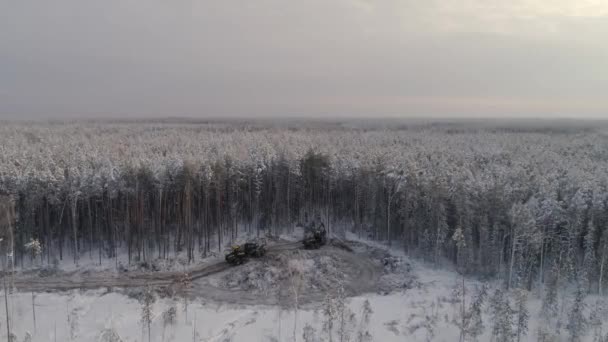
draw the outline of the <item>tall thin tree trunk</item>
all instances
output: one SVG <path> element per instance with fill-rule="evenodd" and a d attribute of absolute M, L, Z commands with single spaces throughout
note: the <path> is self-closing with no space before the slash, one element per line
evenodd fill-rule
<path fill-rule="evenodd" d="M 391 246 L 390 229 L 391 207 L 392 195 L 391 197 L 390 190 L 389 191 L 388 193 L 387 204 L 387 243 L 390 247 Z"/>
<path fill-rule="evenodd" d="M 158 210 L 157 221 L 157 242 L 158 254 L 158 258 L 161 258 L 162 248 L 162 236 L 163 232 L 162 221 L 162 189 L 159 189 L 158 198 L 158 207 L 157 212 Z"/>
<path fill-rule="evenodd" d="M 459 341 L 461 342 L 465 342 L 466 340 L 465 323 L 466 318 L 465 316 L 466 312 L 465 299 L 466 292 L 465 287 L 465 277 L 463 272 L 462 277 L 462 293 L 461 314 L 461 319 L 460 336 Z"/>
<path fill-rule="evenodd" d="M 289 230 L 290 233 L 293 233 L 293 227 L 291 218 L 290 205 L 290 185 L 291 180 L 289 166 L 288 164 L 287 171 L 287 187 L 286 192 L 287 218 Z"/>
<path fill-rule="evenodd" d="M 77 222 L 77 217 L 76 213 L 77 205 L 77 198 L 75 195 L 72 200 L 71 207 L 72 226 L 73 232 L 73 241 L 74 245 L 73 248 L 74 258 L 74 262 L 77 266 L 78 264 L 78 256 L 79 252 L 78 250 L 77 231 L 78 227 Z"/>
<path fill-rule="evenodd" d="M 216 218 L 217 224 L 218 252 L 221 252 L 222 237 L 221 212 L 221 197 L 219 184 L 219 180 L 218 179 L 218 184 L 216 188 L 216 199 L 217 197 L 216 206 Z"/>
<path fill-rule="evenodd" d="M 89 254 L 91 261 L 92 259 L 92 255 L 93 235 L 93 221 L 92 217 L 91 200 L 90 198 L 87 199 L 88 215 L 89 237 Z"/>
<path fill-rule="evenodd" d="M 511 244 L 511 254 L 509 270 L 509 274 L 507 286 L 507 289 L 510 289 L 512 286 L 512 276 L 514 264 L 515 251 L 516 247 L 516 239 L 514 229 L 511 234 L 512 243 Z"/>
<path fill-rule="evenodd" d="M 7 335 L 7 341 L 11 341 L 10 324 L 9 316 L 8 299 L 8 290 L 6 280 L 7 275 L 5 274 L 3 278 L 4 295 L 5 299 L 5 311 L 6 315 Z"/>
<path fill-rule="evenodd" d="M 52 248 L 51 242 L 52 238 L 51 236 L 50 227 L 49 208 L 48 199 L 45 198 L 44 203 L 45 201 L 44 208 L 44 223 L 46 242 L 46 246 L 47 252 L 46 250 L 47 258 L 47 264 L 50 264 L 51 259 L 50 256 L 50 251 Z"/>
<path fill-rule="evenodd" d="M 36 321 L 35 304 L 35 296 L 34 292 L 31 293 L 32 297 L 32 305 L 33 323 L 34 331 L 35 333 L 37 329 L 36 325 Z"/>
<path fill-rule="evenodd" d="M 602 260 L 600 267 L 600 270 L 598 284 L 599 295 L 602 296 L 603 294 L 603 283 L 602 285 L 604 270 L 605 263 L 608 258 L 606 255 L 603 255 Z"/>
<path fill-rule="evenodd" d="M 541 238 L 541 248 L 540 259 L 539 280 L 539 297 L 543 299 L 544 281 L 544 260 L 545 238 L 545 228 L 543 228 L 543 232 Z"/>

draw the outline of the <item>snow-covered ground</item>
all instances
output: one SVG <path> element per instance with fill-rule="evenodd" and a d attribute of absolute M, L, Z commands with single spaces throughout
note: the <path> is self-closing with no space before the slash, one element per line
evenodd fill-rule
<path fill-rule="evenodd" d="M 152 309 L 151 335 L 141 320 L 142 304 L 130 291 L 112 291 L 100 290 L 34 294 L 18 292 L 9 295 L 9 305 L 11 329 L 17 337 L 17 341 L 27 341 L 26 336 L 31 335 L 31 341 L 153 341 L 157 342 L 174 341 L 305 341 L 303 335 L 313 336 L 307 341 L 329 341 L 328 320 L 325 309 L 329 307 L 323 300 L 301 305 L 296 313 L 294 295 L 283 298 L 283 305 L 247 305 L 213 301 L 202 296 L 186 301 L 178 295 L 172 298 L 156 296 Z M 346 299 L 346 317 L 343 331 L 350 337 L 349 341 L 359 341 L 358 335 L 368 332 L 371 339 L 361 341 L 457 341 L 460 333 L 454 322 L 459 316 L 460 302 L 453 302 L 454 288 L 461 284 L 462 278 L 455 272 L 437 269 L 413 260 L 408 260 L 401 252 L 393 250 L 392 254 L 403 261 L 393 268 L 387 266 L 377 281 L 386 285 L 377 287 L 373 293 L 365 293 Z M 528 304 L 531 318 L 528 335 L 521 341 L 536 341 L 537 319 L 541 303 L 535 294 L 530 294 Z M 484 332 L 477 340 L 491 341 L 492 324 L 487 307 L 483 311 Z M 0 310 L 0 340 L 6 340 L 6 319 L 4 310 Z M 472 294 L 482 283 L 471 279 L 465 279 L 467 294 Z M 333 323 L 334 342 L 338 340 L 341 322 L 338 317 Z M 366 300 L 370 304 L 372 312 L 367 324 L 363 318 Z M 377 253 L 383 249 L 382 245 L 365 243 Z M 333 302 L 334 316 L 339 316 L 339 300 Z M 563 329 L 559 341 L 568 341 L 568 333 Z M 324 289 L 334 297 L 339 297 L 336 289 Z M 175 320 L 166 317 L 175 307 Z M 593 341 L 590 327 L 585 341 Z M 588 298 L 589 307 L 594 305 L 596 298 Z M 604 322 L 604 331 L 608 332 L 608 324 Z M 368 248 L 360 243 L 357 248 Z M 217 279 L 223 279 L 225 275 L 218 275 Z M 565 301 L 565 309 L 571 304 Z M 121 339 L 112 340 L 111 335 Z M 565 319 L 567 312 L 564 308 L 563 313 Z M 467 295 L 466 302 L 471 302 Z"/>
<path fill-rule="evenodd" d="M 89 251 L 83 251 L 76 259 L 70 250 L 65 250 L 63 258 L 59 260 L 59 255 L 55 250 L 49 259 L 41 262 L 39 257 L 34 260 L 26 257 L 23 263 L 16 266 L 15 271 L 19 273 L 29 273 L 43 270 L 50 271 L 54 270 L 66 273 L 82 272 L 115 272 L 140 270 L 146 268 L 158 271 L 186 271 L 190 268 L 197 267 L 204 263 L 222 260 L 225 252 L 230 246 L 230 241 L 225 241 L 222 245 L 222 250 L 218 252 L 216 237 L 212 237 L 213 244 L 205 256 L 202 252 L 194 252 L 194 260 L 189 263 L 186 250 L 175 252 L 173 243 L 169 243 L 169 248 L 165 259 L 158 257 L 157 252 L 147 256 L 146 261 L 138 260 L 137 251 L 133 249 L 130 264 L 127 248 L 121 247 L 116 250 L 116 257 L 110 258 L 106 256 L 107 250 L 101 250 L 102 258 L 99 257 L 100 251 L 96 248 Z M 255 238 L 255 234 L 250 235 L 242 234 L 231 243 L 240 244 Z M 281 236 L 280 240 L 291 241 L 296 241 L 297 236 L 285 234 Z M 277 239 L 267 241 L 271 244 L 276 243 Z"/>

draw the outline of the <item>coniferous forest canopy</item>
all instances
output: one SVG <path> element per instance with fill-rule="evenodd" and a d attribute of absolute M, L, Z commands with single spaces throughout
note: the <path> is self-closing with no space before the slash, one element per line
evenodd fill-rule
<path fill-rule="evenodd" d="M 17 267 L 32 260 L 24 245 L 36 238 L 44 247 L 39 262 L 52 265 L 57 259 L 114 258 L 119 250 L 128 252 L 131 261 L 167 257 L 185 251 L 190 261 L 219 250 L 242 235 L 277 236 L 319 216 L 331 233 L 342 236 L 346 231 L 403 249 L 409 254 L 440 265 L 452 265 L 465 274 L 502 279 L 507 287 L 535 288 L 540 284 L 579 280 L 591 293 L 606 293 L 608 270 L 608 129 L 606 123 L 488 122 L 459 121 L 439 123 L 397 121 L 291 122 L 255 121 L 161 121 L 3 122 L 0 126 L 0 191 L 2 205 L 14 211 L 15 231 L 7 232 L 7 222 L 0 222 L 3 237 L 13 234 Z"/>

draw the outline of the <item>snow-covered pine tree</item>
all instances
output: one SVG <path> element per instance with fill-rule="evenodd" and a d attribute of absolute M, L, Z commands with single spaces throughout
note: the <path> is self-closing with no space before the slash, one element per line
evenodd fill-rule
<path fill-rule="evenodd" d="M 528 293 L 524 290 L 520 289 L 516 291 L 515 305 L 516 315 L 516 341 L 519 342 L 528 334 L 528 326 L 530 315 L 528 310 L 527 303 Z"/>
<path fill-rule="evenodd" d="M 370 302 L 366 299 L 362 305 L 361 316 L 358 329 L 356 341 L 359 342 L 372 342 L 373 338 L 369 330 L 370 319 L 373 313 L 373 311 Z"/>
<path fill-rule="evenodd" d="M 456 248 L 456 261 L 461 273 L 464 272 L 464 268 L 466 263 L 466 258 L 465 260 L 467 254 L 465 249 L 467 247 L 465 238 L 462 227 L 458 226 L 454 232 L 452 238 L 455 244 Z"/>
<path fill-rule="evenodd" d="M 596 232 L 595 225 L 592 217 L 588 223 L 587 227 L 587 231 L 584 238 L 584 251 L 583 266 L 582 279 L 583 285 L 586 290 L 589 291 L 596 278 L 598 274 L 597 265 L 596 253 L 595 249 L 596 241 Z"/>
<path fill-rule="evenodd" d="M 506 297 L 504 292 L 500 289 L 496 289 L 490 301 L 490 305 L 491 319 L 493 323 L 492 331 L 492 335 L 497 342 L 511 342 L 515 336 L 513 329 L 514 322 L 513 321 L 513 317 L 514 311 L 511 306 L 508 297 Z"/>
<path fill-rule="evenodd" d="M 593 342 L 604 342 L 603 329 L 603 324 L 608 315 L 608 309 L 605 305 L 604 301 L 598 299 L 589 314 L 588 324 L 589 328 L 593 331 Z"/>
<path fill-rule="evenodd" d="M 531 260 L 536 258 L 536 251 L 540 245 L 540 235 L 537 227 L 535 218 L 529 206 L 529 205 L 517 203 L 513 205 L 510 212 L 511 230 L 509 237 L 511 243 L 510 250 L 509 267 L 507 283 L 507 289 L 520 286 L 525 285 L 524 281 L 531 281 L 530 277 L 531 273 L 529 268 Z"/>
<path fill-rule="evenodd" d="M 600 241 L 600 247 L 599 249 L 600 253 L 600 257 L 598 277 L 598 292 L 601 297 L 604 293 L 604 280 L 608 271 L 608 229 L 606 229 Z"/>
<path fill-rule="evenodd" d="M 328 341 L 331 342 L 333 341 L 334 330 L 334 326 L 337 319 L 337 312 L 336 301 L 334 295 L 329 292 L 325 297 L 325 298 L 322 304 L 322 310 L 324 319 L 323 324 L 323 330 L 327 335 Z"/>
<path fill-rule="evenodd" d="M 167 326 L 171 326 L 176 323 L 177 310 L 175 305 L 172 305 L 162 313 L 163 328 L 162 335 L 162 342 L 166 341 L 165 340 L 165 334 Z"/>
<path fill-rule="evenodd" d="M 576 290 L 573 302 L 568 314 L 568 322 L 566 326 L 570 336 L 570 341 L 575 342 L 580 342 L 587 332 L 588 321 L 585 315 L 586 303 L 585 304 L 586 291 L 583 287 L 583 285 L 579 284 Z"/>
<path fill-rule="evenodd" d="M 549 275 L 546 290 L 542 299 L 541 311 L 540 312 L 541 323 L 537 332 L 539 341 L 551 341 L 553 336 L 557 336 L 560 334 L 561 324 L 559 317 L 558 288 L 558 281 L 559 267 L 556 261 L 552 267 L 552 271 Z"/>
<path fill-rule="evenodd" d="M 153 306 L 156 299 L 154 293 L 153 289 L 148 286 L 143 289 L 141 300 L 141 323 L 143 329 L 147 330 L 148 342 L 152 341 L 151 340 L 151 325 L 153 317 Z"/>
<path fill-rule="evenodd" d="M 339 342 L 345 342 L 349 341 L 355 320 L 355 316 L 352 312 L 348 306 L 347 300 L 347 296 L 343 285 L 340 285 L 337 294 L 335 302 L 338 325 L 337 333 L 338 333 Z"/>
<path fill-rule="evenodd" d="M 465 336 L 470 336 L 473 341 L 477 341 L 479 337 L 483 334 L 485 327 L 483 323 L 482 311 L 487 295 L 489 287 L 487 284 L 483 284 L 477 291 L 475 295 L 472 299 L 471 304 L 466 313 L 465 320 L 464 319 L 465 324 L 462 335 L 463 335 L 463 341 Z"/>

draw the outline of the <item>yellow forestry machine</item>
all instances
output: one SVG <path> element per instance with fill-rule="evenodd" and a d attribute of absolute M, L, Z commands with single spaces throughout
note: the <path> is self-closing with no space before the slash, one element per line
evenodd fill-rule
<path fill-rule="evenodd" d="M 303 244 L 305 249 L 318 249 L 327 243 L 327 232 L 323 223 L 315 227 L 313 223 L 306 231 L 304 235 Z"/>
<path fill-rule="evenodd" d="M 261 241 L 251 241 L 253 242 L 248 242 L 242 245 L 233 245 L 229 253 L 225 255 L 225 261 L 231 265 L 238 265 L 242 264 L 250 258 L 258 258 L 262 257 L 266 254 L 266 250 L 265 243 Z"/>

